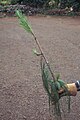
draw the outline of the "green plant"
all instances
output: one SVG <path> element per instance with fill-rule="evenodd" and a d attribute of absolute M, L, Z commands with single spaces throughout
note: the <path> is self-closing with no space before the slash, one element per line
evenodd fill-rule
<path fill-rule="evenodd" d="M 18 0 L 11 0 L 11 4 L 17 4 Z"/>
<path fill-rule="evenodd" d="M 20 25 L 29 33 L 33 36 L 36 43 L 37 44 L 40 51 L 40 53 L 36 52 L 38 51 L 34 49 L 33 52 L 38 56 L 40 56 L 41 60 L 40 59 L 41 70 L 43 85 L 46 91 L 49 98 L 49 107 L 52 106 L 54 106 L 54 110 L 57 116 L 60 116 L 61 119 L 61 114 L 60 103 L 59 101 L 61 97 L 65 96 L 69 96 L 68 99 L 68 107 L 70 111 L 70 95 L 68 91 L 66 83 L 62 80 L 61 81 L 59 73 L 56 77 L 55 77 L 50 67 L 50 65 L 47 61 L 45 56 L 42 50 L 38 40 L 37 39 L 31 27 L 28 22 L 28 21 L 24 15 L 18 10 L 17 9 L 16 14 L 19 19 Z M 59 94 L 59 91 L 62 89 L 64 89 L 65 93 Z"/>
<path fill-rule="evenodd" d="M 0 0 L 0 4 L 3 5 L 7 5 L 11 3 L 10 0 L 3 0 L 5 1 L 1 0 Z"/>

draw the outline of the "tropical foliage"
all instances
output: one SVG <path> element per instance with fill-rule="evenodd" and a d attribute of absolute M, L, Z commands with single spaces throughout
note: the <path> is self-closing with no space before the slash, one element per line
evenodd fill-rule
<path fill-rule="evenodd" d="M 78 11 L 80 7 L 80 0 L 0 0 L 0 4 L 2 5 L 11 4 L 15 4 L 19 3 L 20 4 L 24 4 L 34 7 L 43 7 L 46 8 L 44 7 L 53 8 L 57 8 L 64 9 L 68 7 L 68 8 L 72 8 L 74 11 Z"/>
<path fill-rule="evenodd" d="M 11 0 L 12 5 L 13 4 L 18 3 L 29 4 L 33 6 L 38 7 L 48 6 L 49 8 L 49 6 L 55 8 L 53 7 L 57 7 L 63 9 L 67 7 L 70 8 L 71 6 L 73 10 L 74 8 L 74 11 L 78 11 L 80 6 L 80 0 Z"/>
<path fill-rule="evenodd" d="M 11 1 L 9 0 L 0 0 L 0 4 L 2 5 L 6 5 L 11 4 Z"/>

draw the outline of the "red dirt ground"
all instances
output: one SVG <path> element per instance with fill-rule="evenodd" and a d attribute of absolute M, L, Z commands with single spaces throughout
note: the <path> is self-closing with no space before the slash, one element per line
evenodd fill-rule
<path fill-rule="evenodd" d="M 37 47 L 35 41 L 34 41 L 32 36 L 25 32 L 19 25 L 17 18 L 1 18 L 0 21 L 0 120 L 52 120 L 52 118 L 49 113 L 48 98 L 42 84 L 40 67 L 39 62 L 39 57 L 36 57 L 31 50 Z M 68 83 L 73 82 L 80 79 L 80 17 L 49 17 L 51 16 L 44 17 L 34 16 L 28 18 L 36 35 L 47 58 L 51 66 L 54 73 L 60 73 L 61 77 L 64 81 Z M 63 120 L 80 120 L 80 94 L 78 93 L 76 97 L 72 97 L 71 104 L 71 113 L 66 113 L 64 117 L 63 115 Z"/>

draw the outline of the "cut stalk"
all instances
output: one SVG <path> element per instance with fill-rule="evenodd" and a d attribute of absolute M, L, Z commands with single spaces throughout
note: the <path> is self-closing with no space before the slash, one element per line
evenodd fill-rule
<path fill-rule="evenodd" d="M 25 30 L 31 34 L 33 35 L 31 36 L 33 36 L 36 43 L 39 49 L 41 54 L 45 61 L 49 69 L 53 79 L 55 82 L 55 78 L 50 66 L 45 56 L 40 44 L 32 30 L 31 26 L 29 25 L 28 21 L 25 17 L 21 12 L 22 11 L 17 10 L 16 13 L 17 16 L 20 22 L 20 24 Z"/>
<path fill-rule="evenodd" d="M 46 90 L 48 94 L 49 98 L 49 107 L 50 105 L 50 104 L 55 106 L 57 115 L 60 115 L 61 117 L 61 113 L 59 103 L 59 99 L 64 96 L 69 96 L 69 100 L 68 98 L 69 101 L 68 104 L 69 102 L 68 107 L 70 111 L 70 96 L 75 96 L 77 93 L 77 91 L 80 91 L 80 81 L 75 82 L 77 83 L 67 84 L 63 81 L 59 79 L 59 74 L 56 78 L 54 75 L 54 74 L 51 69 L 50 65 L 47 60 L 43 51 L 40 44 L 32 30 L 31 26 L 29 25 L 28 21 L 24 15 L 19 11 L 17 9 L 16 14 L 18 16 L 20 23 L 20 24 L 26 31 L 32 35 L 39 49 L 40 53 L 41 54 L 38 54 L 36 50 L 34 52 L 36 55 L 40 55 L 41 57 L 41 64 L 42 76 L 44 87 Z M 47 74 L 45 70 L 46 69 L 44 65 L 46 65 L 52 78 L 52 80 L 47 77 Z M 42 64 L 42 59 L 44 60 L 45 64 Z"/>
<path fill-rule="evenodd" d="M 55 78 L 50 66 L 50 65 L 45 56 L 43 51 L 39 42 L 33 32 L 32 34 L 37 45 L 41 53 L 41 54 L 43 57 L 49 69 L 53 79 L 55 82 Z"/>

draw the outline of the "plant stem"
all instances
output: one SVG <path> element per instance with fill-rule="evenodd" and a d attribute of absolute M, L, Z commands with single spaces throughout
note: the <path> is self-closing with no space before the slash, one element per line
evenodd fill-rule
<path fill-rule="evenodd" d="M 32 34 L 37 45 L 41 53 L 41 54 L 43 57 L 49 69 L 53 79 L 55 82 L 55 78 L 50 66 L 50 65 L 45 56 L 39 42 L 33 32 Z"/>

